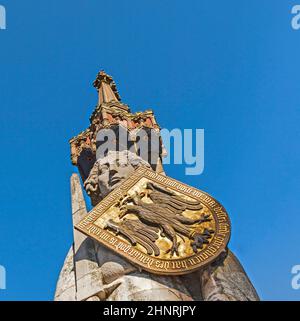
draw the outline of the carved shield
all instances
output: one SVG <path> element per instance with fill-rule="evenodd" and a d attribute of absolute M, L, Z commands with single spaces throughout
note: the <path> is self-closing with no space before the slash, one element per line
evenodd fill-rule
<path fill-rule="evenodd" d="M 178 275 L 192 272 L 199 268 L 212 262 L 225 250 L 230 237 L 230 223 L 229 218 L 223 206 L 212 197 L 204 192 L 177 181 L 171 178 L 157 173 L 145 167 L 138 167 L 135 172 L 118 187 L 105 197 L 75 228 L 94 239 L 139 267 L 152 273 L 166 275 Z"/>

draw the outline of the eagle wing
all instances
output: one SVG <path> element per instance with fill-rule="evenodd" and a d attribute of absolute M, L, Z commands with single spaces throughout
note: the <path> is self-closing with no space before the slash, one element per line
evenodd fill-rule
<path fill-rule="evenodd" d="M 125 219 L 118 223 L 110 219 L 106 224 L 106 228 L 112 230 L 117 234 L 121 234 L 125 238 L 129 240 L 132 245 L 139 244 L 144 247 L 149 255 L 153 254 L 157 257 L 160 253 L 158 246 L 154 243 L 159 237 L 158 235 L 159 229 L 154 227 L 149 226 L 144 224 L 138 220 L 129 220 Z"/>
<path fill-rule="evenodd" d="M 166 189 L 164 189 L 157 185 L 151 182 L 147 183 L 147 189 L 153 190 L 152 191 L 149 195 L 150 199 L 154 202 L 152 203 L 160 204 L 160 206 L 167 208 L 174 212 L 174 214 L 181 214 L 186 210 L 190 210 L 197 211 L 202 209 L 202 206 L 200 202 L 196 200 L 189 200 L 185 199 Z"/>
<path fill-rule="evenodd" d="M 207 243 L 213 232 L 212 230 L 201 233 L 195 232 L 191 225 L 210 221 L 209 215 L 203 214 L 196 219 L 192 219 L 182 215 L 185 210 L 201 211 L 202 207 L 201 202 L 194 200 L 188 200 L 175 194 L 171 190 L 164 189 L 157 185 L 149 182 L 146 187 L 151 192 L 147 193 L 152 202 L 146 202 L 142 199 L 144 192 L 138 194 L 134 197 L 125 197 L 123 201 L 118 206 L 124 207 L 119 218 L 122 219 L 118 222 L 112 220 L 108 220 L 106 228 L 107 228 L 129 240 L 132 245 L 140 245 L 145 248 L 148 254 L 158 256 L 160 253 L 160 248 L 155 244 L 159 237 L 159 231 L 161 231 L 161 236 L 165 236 L 172 241 L 171 255 L 178 252 L 178 248 L 179 244 L 177 240 L 177 236 L 183 237 L 184 236 L 192 240 L 191 246 L 195 252 L 204 245 L 202 243 Z M 138 219 L 123 219 L 126 214 L 134 214 Z"/>

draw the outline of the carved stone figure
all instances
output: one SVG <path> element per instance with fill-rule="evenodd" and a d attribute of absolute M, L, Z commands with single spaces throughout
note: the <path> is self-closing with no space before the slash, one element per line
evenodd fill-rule
<path fill-rule="evenodd" d="M 74 229 L 74 243 L 71 247 L 66 258 L 58 280 L 55 296 L 56 301 L 77 300 L 98 300 L 116 301 L 120 300 L 145 301 L 157 300 L 162 301 L 218 300 L 259 300 L 257 293 L 236 257 L 227 249 L 213 264 L 183 276 L 162 276 L 149 273 L 138 268 L 125 259 L 78 231 Z M 161 162 L 162 145 L 157 151 L 157 162 L 154 166 L 135 154 L 128 151 L 108 151 L 107 156 L 96 160 L 96 135 L 100 130 L 113 127 L 116 122 L 131 134 L 142 127 L 159 135 L 159 128 L 152 112 L 148 111 L 143 113 L 131 114 L 127 105 L 121 103 L 113 78 L 100 71 L 94 84 L 99 93 L 99 102 L 90 120 L 90 127 L 71 140 L 71 157 L 73 164 L 77 166 L 86 191 L 94 206 L 132 174 L 139 165 L 150 167 L 159 173 L 164 174 Z M 187 208 L 200 209 L 201 204 L 185 200 L 155 185 L 148 184 L 144 194 L 138 194 L 123 201 L 123 222 L 107 221 L 107 229 L 121 233 L 133 244 L 140 243 L 150 254 L 157 255 L 160 250 L 155 244 L 158 233 L 164 233 L 172 242 L 169 255 L 177 255 L 179 245 L 174 234 L 190 238 L 190 245 L 194 251 L 198 251 L 214 232 L 212 229 L 196 235 L 190 234 L 190 225 L 210 220 L 209 216 L 198 217 L 196 221 L 189 220 L 181 214 Z M 79 176 L 74 173 L 71 178 L 72 213 L 74 226 L 86 216 L 87 211 Z M 135 225 L 126 217 L 130 214 L 134 214 L 136 218 Z"/>
<path fill-rule="evenodd" d="M 109 151 L 107 156 L 105 158 L 97 160 L 94 165 L 90 172 L 89 177 L 85 180 L 84 185 L 86 191 L 93 201 L 93 205 L 96 205 L 103 198 L 113 189 L 120 185 L 124 179 L 128 177 L 134 170 L 139 164 L 150 167 L 150 165 L 146 162 L 140 158 L 135 157 L 136 155 L 126 150 L 125 151 L 119 152 Z"/>
<path fill-rule="evenodd" d="M 258 297 L 251 283 L 237 260 L 231 252 L 224 253 L 223 257 L 210 267 L 184 276 L 158 276 L 139 270 L 121 257 L 92 240 L 87 238 L 84 251 L 94 252 L 93 256 L 96 264 L 90 273 L 94 275 L 99 275 L 99 283 L 95 293 L 89 283 L 91 291 L 85 299 L 103 300 L 179 300 L 257 300 Z M 96 163 L 89 177 L 85 182 L 85 186 L 90 193 L 94 193 L 96 198 L 100 199 L 112 190 L 134 171 L 135 166 L 145 163 L 141 158 L 127 151 L 121 152 L 109 152 L 108 156 Z M 71 248 L 67 258 L 58 283 L 55 300 L 76 300 L 74 269 L 73 263 L 74 255 Z M 73 207 L 77 209 L 77 203 L 84 201 L 80 197 L 73 199 Z M 84 254 L 79 260 L 90 260 Z M 200 206 L 196 204 L 185 204 L 185 206 Z M 78 180 L 75 188 L 81 188 Z M 75 260 L 81 255 L 77 253 Z M 159 195 L 152 196 L 157 199 Z"/>

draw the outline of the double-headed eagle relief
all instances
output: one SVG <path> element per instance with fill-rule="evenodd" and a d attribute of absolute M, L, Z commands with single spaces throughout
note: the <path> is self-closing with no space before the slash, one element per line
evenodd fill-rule
<path fill-rule="evenodd" d="M 200 211 L 204 208 L 199 201 L 191 201 L 177 195 L 173 192 L 161 187 L 156 184 L 148 182 L 144 191 L 137 193 L 133 196 L 127 196 L 119 202 L 121 204 L 119 218 L 121 219 L 133 213 L 138 219 L 125 219 L 119 223 L 109 219 L 106 227 L 118 233 L 119 233 L 128 239 L 132 245 L 140 244 L 147 250 L 147 254 L 152 255 L 159 256 L 162 250 L 154 243 L 159 239 L 159 235 L 163 238 L 168 238 L 172 243 L 171 247 L 165 251 L 170 254 L 171 258 L 175 254 L 179 257 L 179 248 L 180 244 L 179 237 L 184 244 L 186 238 L 191 240 L 190 245 L 194 252 L 197 253 L 198 249 L 202 249 L 204 244 L 208 244 L 211 237 L 215 229 L 205 227 L 199 230 L 195 229 L 203 223 L 211 221 L 210 214 L 205 214 Z M 198 218 L 191 218 L 182 214 L 187 210 L 195 212 Z"/>
<path fill-rule="evenodd" d="M 188 273 L 214 260 L 225 250 L 230 234 L 230 223 L 225 209 L 215 200 L 207 194 L 176 181 L 164 175 L 159 174 L 144 166 L 140 166 L 122 184 L 111 192 L 76 226 L 79 230 L 92 237 L 144 269 L 157 274 L 183 274 Z"/>

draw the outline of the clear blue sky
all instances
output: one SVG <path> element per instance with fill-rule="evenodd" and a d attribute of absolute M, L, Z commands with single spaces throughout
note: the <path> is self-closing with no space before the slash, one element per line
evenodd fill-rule
<path fill-rule="evenodd" d="M 300 292 L 290 287 L 292 265 L 300 264 L 299 237 L 300 179 L 300 80 L 300 32 L 291 28 L 291 8 L 297 1 L 248 0 L 140 1 L 78 1 L 32 1 L 0 0 L 7 10 L 7 31 L 0 31 L 0 109 L 1 147 L 0 264 L 7 268 L 7 291 L 0 291 L 0 300 L 52 300 L 61 266 L 72 240 L 69 182 L 70 174 L 75 171 L 70 162 L 68 139 L 87 127 L 88 119 L 97 101 L 96 91 L 91 85 L 98 71 L 103 68 L 114 77 L 124 102 L 128 103 L 134 111 L 153 108 L 160 126 L 170 128 L 205 128 L 205 170 L 201 176 L 184 176 L 184 165 L 170 165 L 166 168 L 169 175 L 207 192 L 223 203 L 231 217 L 233 232 L 229 247 L 236 253 L 256 287 L 261 298 L 267 300 L 300 300 Z"/>

